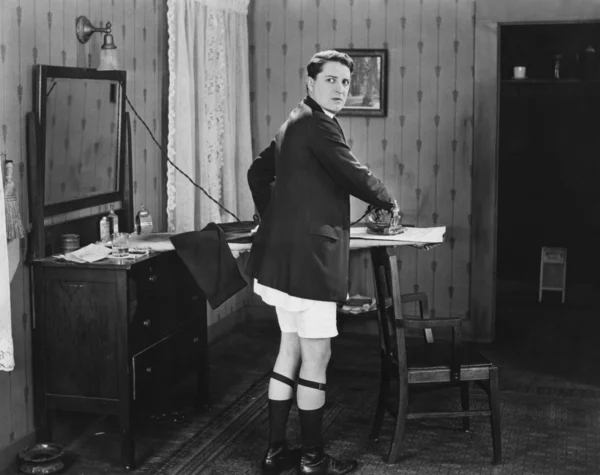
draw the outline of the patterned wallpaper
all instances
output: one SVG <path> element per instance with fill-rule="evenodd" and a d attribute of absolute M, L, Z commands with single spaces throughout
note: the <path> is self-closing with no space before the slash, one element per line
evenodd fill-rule
<path fill-rule="evenodd" d="M 468 316 L 469 287 L 472 138 L 473 122 L 474 0 L 256 0 L 250 13 L 251 95 L 253 115 L 253 150 L 255 155 L 266 145 L 293 108 L 305 95 L 305 67 L 312 54 L 321 49 L 340 48 L 388 48 L 388 116 L 384 118 L 343 117 L 339 119 L 348 141 L 358 159 L 384 180 L 404 212 L 404 223 L 425 226 L 447 225 L 447 243 L 430 251 L 418 251 L 409 247 L 399 250 L 403 292 L 424 291 L 430 295 L 432 312 L 440 316 Z M 352 254 L 351 291 L 372 295 L 372 277 L 367 253 Z M 356 220 L 367 208 L 363 202 L 352 200 L 352 217 Z"/>
<path fill-rule="evenodd" d="M 120 55 L 121 68 L 127 70 L 127 95 L 160 143 L 163 111 L 162 99 L 163 75 L 165 70 L 166 20 L 166 0 L 0 0 L 0 152 L 15 162 L 15 180 L 23 221 L 27 223 L 27 180 L 25 128 L 25 114 L 32 110 L 32 65 L 37 64 L 89 67 L 97 67 L 102 35 L 97 32 L 85 46 L 80 44 L 75 35 L 75 19 L 80 15 L 86 15 L 96 27 L 103 25 L 108 21 L 112 22 L 114 39 Z M 16 367 L 13 372 L 0 374 L 0 449 L 30 433 L 33 429 L 31 398 L 31 343 L 28 273 L 21 264 L 11 285 L 11 300 Z M 161 223 L 163 202 L 160 152 L 143 126 L 128 107 L 131 116 L 133 137 L 134 203 L 136 210 L 143 202 L 156 222 Z"/>
<path fill-rule="evenodd" d="M 473 98 L 473 0 L 253 0 L 249 13 L 254 153 L 266 145 L 290 110 L 304 96 L 304 73 L 306 62 L 315 51 L 326 48 L 385 48 L 389 50 L 388 118 L 339 118 L 346 135 L 357 157 L 384 179 L 404 210 L 405 222 L 421 226 L 448 225 L 448 244 L 427 252 L 405 249 L 400 250 L 404 290 L 428 290 L 438 315 L 468 313 L 470 181 Z M 164 62 L 166 0 L 1 0 L 0 5 L 0 152 L 15 161 L 15 178 L 23 218 L 27 221 L 25 142 L 24 114 L 31 110 L 31 66 L 36 63 L 72 66 L 97 66 L 101 35 L 97 33 L 87 45 L 78 44 L 74 31 L 75 17 L 84 14 L 97 26 L 111 20 L 123 67 L 128 73 L 128 96 L 160 142 Z M 27 274 L 20 265 L 11 287 L 16 370 L 0 375 L 0 415 L 11 414 L 0 418 L 0 449 L 32 432 L 33 426 L 31 399 L 29 288 Z M 160 156 L 157 148 L 139 120 L 132 114 L 134 157 L 134 207 L 144 203 L 158 222 L 163 210 Z M 365 254 L 353 255 L 352 291 L 368 292 L 371 276 Z M 208 315 L 211 322 L 238 308 L 248 294 L 244 292 Z M 354 200 L 353 217 L 359 217 L 365 206 Z"/>

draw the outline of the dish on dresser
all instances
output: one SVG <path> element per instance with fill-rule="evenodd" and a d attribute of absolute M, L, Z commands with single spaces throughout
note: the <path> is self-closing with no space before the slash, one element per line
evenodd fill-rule
<path fill-rule="evenodd" d="M 108 255 L 109 260 L 110 259 L 136 259 L 148 254 L 151 252 L 147 249 L 130 249 L 128 253 L 124 255 L 114 255 L 112 254 Z"/>

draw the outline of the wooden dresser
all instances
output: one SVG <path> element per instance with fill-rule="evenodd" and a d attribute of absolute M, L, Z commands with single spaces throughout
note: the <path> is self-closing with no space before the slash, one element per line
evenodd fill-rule
<path fill-rule="evenodd" d="M 93 264 L 77 264 L 44 257 L 33 261 L 35 308 L 33 328 L 35 410 L 40 440 L 52 440 L 50 411 L 56 409 L 118 416 L 122 437 L 122 464 L 129 469 L 135 469 L 133 418 L 135 408 L 154 398 L 167 396 L 167 392 L 183 377 L 194 371 L 197 375 L 197 394 L 193 395 L 198 405 L 206 404 L 208 392 L 206 300 L 177 254 L 171 251 L 151 254 L 132 261 L 107 259 Z"/>

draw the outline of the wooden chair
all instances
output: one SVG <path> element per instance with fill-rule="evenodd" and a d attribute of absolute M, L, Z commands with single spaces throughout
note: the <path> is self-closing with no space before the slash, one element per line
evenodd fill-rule
<path fill-rule="evenodd" d="M 427 294 L 421 293 L 401 295 L 396 257 L 390 248 L 380 247 L 371 249 L 371 253 L 377 294 L 378 319 L 381 347 L 381 376 L 378 402 L 370 437 L 377 440 L 387 408 L 396 419 L 394 431 L 386 463 L 397 463 L 401 454 L 401 444 L 407 420 L 429 418 L 462 418 L 464 431 L 470 429 L 470 416 L 490 416 L 493 450 L 492 463 L 501 463 L 501 442 L 500 409 L 497 395 L 498 389 L 497 368 L 472 348 L 461 342 L 461 318 L 429 318 Z M 409 389 L 430 389 L 453 385 L 460 388 L 462 410 L 446 412 L 411 412 L 409 406 Z M 488 395 L 489 408 L 485 410 L 469 410 L 469 385 L 471 381 L 478 383 Z M 419 318 L 403 317 L 401 305 L 417 301 L 420 311 Z M 434 341 L 432 329 L 445 329 L 448 334 L 452 329 L 452 341 Z M 414 330 L 419 336 L 425 330 L 425 338 L 417 338 L 418 345 L 413 346 L 414 339 L 407 339 L 407 333 Z M 398 396 L 391 401 L 391 380 L 398 380 Z"/>

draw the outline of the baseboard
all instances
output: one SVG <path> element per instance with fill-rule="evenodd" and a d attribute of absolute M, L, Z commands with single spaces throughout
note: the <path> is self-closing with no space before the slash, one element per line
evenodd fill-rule
<path fill-rule="evenodd" d="M 0 450 L 0 472 L 1 472 L 17 465 L 16 460 L 17 454 L 28 446 L 33 446 L 36 442 L 36 431 L 34 430 Z"/>
<path fill-rule="evenodd" d="M 237 326 L 246 321 L 246 308 L 243 307 L 231 313 L 208 326 L 207 331 L 207 342 L 209 346 L 222 337 L 229 333 Z"/>

